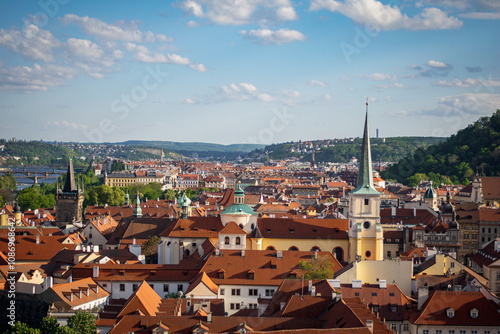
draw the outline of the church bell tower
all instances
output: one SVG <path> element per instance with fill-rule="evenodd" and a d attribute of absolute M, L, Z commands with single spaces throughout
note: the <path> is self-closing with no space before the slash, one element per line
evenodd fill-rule
<path fill-rule="evenodd" d="M 383 260 L 383 233 L 380 221 L 380 193 L 374 188 L 368 120 L 368 103 L 366 103 L 366 114 L 359 167 L 357 183 L 357 187 L 349 193 L 349 262 L 357 260 Z"/>

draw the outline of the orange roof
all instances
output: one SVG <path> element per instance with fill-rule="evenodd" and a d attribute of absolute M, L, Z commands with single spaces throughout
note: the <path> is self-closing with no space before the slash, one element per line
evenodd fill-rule
<path fill-rule="evenodd" d="M 202 283 L 213 292 L 216 294 L 218 293 L 218 287 L 208 276 L 205 272 L 201 272 L 192 282 L 186 291 L 186 295 L 188 293 L 197 286 L 201 283 Z"/>
<path fill-rule="evenodd" d="M 146 281 L 143 281 L 139 287 L 132 294 L 128 299 L 120 312 L 117 317 L 120 317 L 134 312 L 139 309 L 143 314 L 153 316 L 157 313 L 162 300 L 160 296 L 156 293 Z"/>
<path fill-rule="evenodd" d="M 218 233 L 221 234 L 235 234 L 242 235 L 240 234 L 246 235 L 247 233 L 242 228 L 238 226 L 235 222 L 231 221 Z"/>
<path fill-rule="evenodd" d="M 102 298 L 109 296 L 109 293 L 100 287 L 91 277 L 76 281 L 68 283 L 60 284 L 54 284 L 53 287 L 48 289 L 48 290 L 52 291 L 59 297 L 60 301 L 72 307 L 72 308 L 83 304 L 89 303 Z"/>
<path fill-rule="evenodd" d="M 212 255 L 207 261 L 200 271 L 205 272 L 215 284 L 219 285 L 223 284 L 238 285 L 274 285 L 279 286 L 283 279 L 289 278 L 291 272 L 295 270 L 299 275 L 302 273 L 298 265 L 300 261 L 309 261 L 316 252 L 296 251 L 281 251 L 282 257 L 278 259 L 276 251 L 262 250 L 246 250 L 243 257 L 241 251 L 231 250 L 223 250 L 219 256 Z M 335 272 L 343 268 L 331 252 L 317 252 L 318 257 L 326 257 L 332 262 Z M 249 278 L 248 272 L 250 269 L 254 270 L 253 278 Z M 219 278 L 219 271 L 224 270 L 224 278 Z"/>
<path fill-rule="evenodd" d="M 484 297 L 484 295 L 480 292 L 452 291 L 435 291 L 428 299 L 424 305 L 420 314 L 415 317 L 412 322 L 417 325 L 435 325 L 458 326 L 491 326 L 500 327 L 500 318 L 497 306 Z M 450 308 L 454 309 L 455 313 L 454 317 L 447 317 L 446 311 Z M 478 310 L 478 318 L 472 318 L 470 313 L 472 309 Z"/>

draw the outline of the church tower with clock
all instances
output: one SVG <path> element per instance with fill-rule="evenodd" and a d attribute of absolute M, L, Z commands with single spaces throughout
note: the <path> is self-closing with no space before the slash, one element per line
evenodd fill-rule
<path fill-rule="evenodd" d="M 380 194 L 375 188 L 373 182 L 373 178 L 368 121 L 368 103 L 366 103 L 366 114 L 359 167 L 357 183 L 357 187 L 349 193 L 349 262 L 360 260 L 383 260 L 383 231 L 380 222 Z"/>

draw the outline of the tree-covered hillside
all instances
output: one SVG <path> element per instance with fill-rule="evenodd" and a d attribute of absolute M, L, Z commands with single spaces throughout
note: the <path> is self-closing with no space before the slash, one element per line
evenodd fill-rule
<path fill-rule="evenodd" d="M 411 182 L 415 177 L 411 178 L 417 173 L 424 174 L 433 173 L 448 176 L 453 183 L 468 184 L 472 179 L 476 170 L 483 175 L 493 176 L 500 175 L 500 110 L 498 110 L 490 117 L 481 117 L 478 121 L 459 131 L 442 143 L 418 150 L 389 168 L 383 175 L 383 177 L 407 183 Z"/>

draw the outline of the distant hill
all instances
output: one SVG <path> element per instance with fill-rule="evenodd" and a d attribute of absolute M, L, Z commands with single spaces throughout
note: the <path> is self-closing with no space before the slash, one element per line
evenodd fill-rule
<path fill-rule="evenodd" d="M 150 147 L 160 147 L 177 152 L 195 152 L 199 154 L 203 152 L 219 152 L 230 153 L 239 152 L 246 153 L 256 149 L 264 148 L 264 145 L 254 144 L 236 144 L 226 145 L 210 143 L 194 142 L 183 142 L 161 141 L 152 141 L 131 140 L 115 144 L 122 145 L 147 146 Z"/>
<path fill-rule="evenodd" d="M 498 110 L 490 117 L 482 117 L 474 123 L 459 131 L 443 142 L 423 149 L 418 149 L 413 153 L 401 160 L 386 171 L 382 177 L 393 179 L 409 184 L 414 184 L 425 178 L 437 181 L 442 180 L 438 176 L 444 176 L 454 183 L 468 184 L 472 179 L 476 170 L 482 175 L 493 176 L 500 175 L 500 110 Z"/>
<path fill-rule="evenodd" d="M 346 163 L 353 157 L 359 158 L 361 147 L 361 138 L 355 138 L 353 139 L 343 139 L 321 140 L 309 142 L 299 142 L 276 144 L 270 145 L 264 148 L 270 159 L 284 159 L 292 157 L 301 158 L 301 161 L 306 162 L 313 160 L 311 150 L 315 150 L 315 162 L 322 162 Z M 385 162 L 398 161 L 419 148 L 425 148 L 433 144 L 439 143 L 447 139 L 442 137 L 391 137 L 383 139 L 371 138 L 371 144 L 372 160 L 375 161 L 381 160 Z M 308 151 L 305 154 L 304 150 Z"/>

